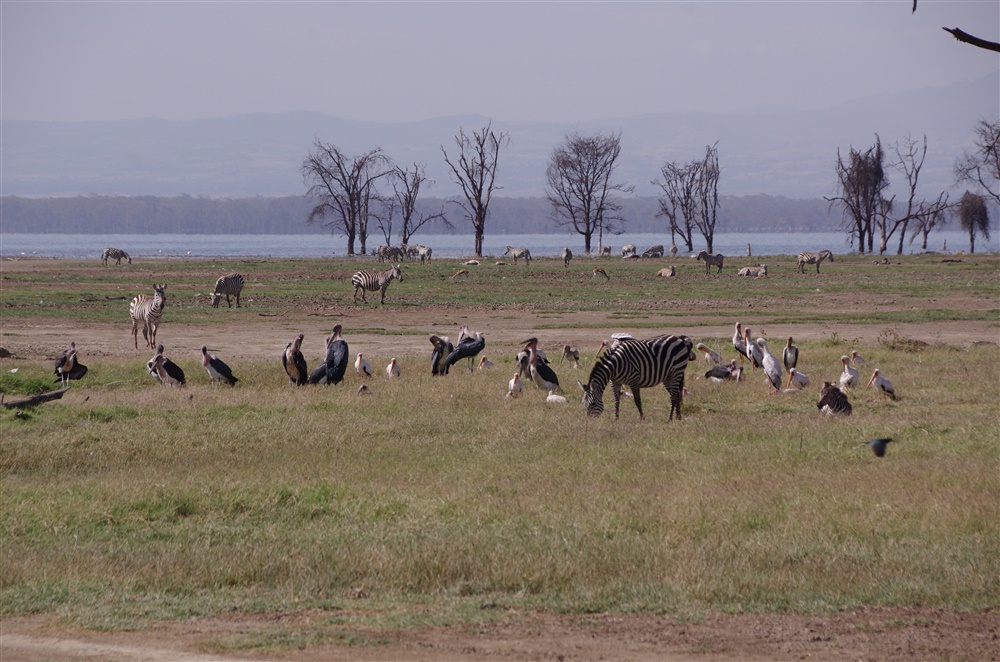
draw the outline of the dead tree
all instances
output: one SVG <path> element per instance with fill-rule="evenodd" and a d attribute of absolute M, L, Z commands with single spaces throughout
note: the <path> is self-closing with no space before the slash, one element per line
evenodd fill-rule
<path fill-rule="evenodd" d="M 416 205 L 421 185 L 429 179 L 425 176 L 424 165 L 414 162 L 412 166 L 412 170 L 398 167 L 394 169 L 392 179 L 393 197 L 399 209 L 401 225 L 400 234 L 400 242 L 402 246 L 410 243 L 410 238 L 422 227 L 426 224 L 433 221 L 440 221 L 448 230 L 453 230 L 455 226 L 446 218 L 443 208 L 436 214 L 425 214 L 416 210 Z"/>
<path fill-rule="evenodd" d="M 975 151 L 971 152 L 965 152 L 956 164 L 954 170 L 957 183 L 969 182 L 978 184 L 995 202 L 1000 203 L 1000 119 L 990 122 L 982 119 L 976 129 Z"/>
<path fill-rule="evenodd" d="M 696 161 L 682 166 L 676 162 L 668 162 L 661 166 L 662 180 L 651 180 L 651 183 L 657 186 L 663 191 L 664 195 L 658 198 L 660 209 L 658 216 L 663 216 L 668 219 L 672 240 L 675 233 L 681 237 L 689 252 L 693 251 L 693 234 L 698 207 L 697 190 L 701 163 Z"/>
<path fill-rule="evenodd" d="M 882 195 L 889 184 L 883 165 L 884 155 L 880 140 L 876 133 L 876 144 L 862 153 L 850 147 L 847 163 L 842 157 L 838 148 L 836 169 L 840 196 L 825 198 L 832 206 L 838 204 L 842 205 L 845 225 L 841 228 L 848 231 L 852 240 L 857 239 L 859 253 L 864 254 L 867 246 L 867 252 L 871 253 L 873 249 L 874 222 L 879 213 L 886 211 L 886 201 Z"/>
<path fill-rule="evenodd" d="M 696 225 L 706 242 L 706 249 L 708 253 L 713 253 L 714 235 L 717 221 L 718 199 L 718 183 L 721 172 L 719 166 L 717 144 L 706 147 L 706 154 L 704 159 L 697 170 L 696 191 L 698 202 L 698 212 L 694 220 Z"/>
<path fill-rule="evenodd" d="M 982 234 L 988 241 L 989 237 L 989 219 L 988 210 L 984 196 L 966 190 L 959 204 L 958 211 L 961 227 L 969 233 L 970 243 L 970 253 L 974 253 L 975 238 L 977 234 Z"/>

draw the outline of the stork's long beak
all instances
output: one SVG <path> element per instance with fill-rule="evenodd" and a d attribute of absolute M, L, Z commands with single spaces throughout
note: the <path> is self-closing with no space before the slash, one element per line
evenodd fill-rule
<path fill-rule="evenodd" d="M 875 372 L 874 372 L 866 387 L 866 389 L 871 386 L 875 379 L 877 375 L 877 371 Z"/>

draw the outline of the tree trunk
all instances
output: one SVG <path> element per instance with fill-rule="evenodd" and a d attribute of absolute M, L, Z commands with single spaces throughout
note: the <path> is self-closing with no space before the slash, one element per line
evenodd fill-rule
<path fill-rule="evenodd" d="M 975 235 L 976 233 L 974 228 L 970 230 L 970 254 L 974 254 L 975 240 Z"/>
<path fill-rule="evenodd" d="M 347 236 L 347 256 L 355 256 L 354 244 L 355 246 L 355 233 L 352 231 L 348 231 Z"/>
<path fill-rule="evenodd" d="M 592 233 L 588 232 L 584 233 L 585 253 L 590 256 L 591 251 L 591 247 Z"/>
<path fill-rule="evenodd" d="M 482 258 L 482 247 L 484 231 L 484 220 L 478 222 L 475 226 L 475 257 Z"/>

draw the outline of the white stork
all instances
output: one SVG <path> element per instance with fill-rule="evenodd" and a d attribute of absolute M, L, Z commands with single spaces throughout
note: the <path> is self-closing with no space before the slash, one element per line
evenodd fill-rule
<path fill-rule="evenodd" d="M 865 363 L 864 358 L 855 350 L 853 350 L 850 356 L 851 364 L 857 366 Z"/>
<path fill-rule="evenodd" d="M 777 358 L 770 352 L 767 344 L 765 338 L 758 338 L 756 344 L 760 347 L 762 356 L 761 363 L 763 369 L 769 381 L 771 387 L 778 393 L 781 389 L 782 367 Z"/>
<path fill-rule="evenodd" d="M 482 355 L 478 367 L 479 370 L 485 370 L 494 367 L 495 364 L 484 355 Z"/>
<path fill-rule="evenodd" d="M 389 364 L 386 368 L 386 377 L 391 379 L 392 378 L 398 378 L 401 374 L 401 370 L 396 358 L 392 357 Z"/>
<path fill-rule="evenodd" d="M 889 380 L 882 376 L 879 369 L 875 369 L 869 382 L 866 388 L 871 387 L 873 383 L 879 392 L 880 399 L 887 396 L 894 402 L 897 398 L 893 384 Z"/>
<path fill-rule="evenodd" d="M 516 398 L 523 394 L 524 390 L 524 386 L 520 379 L 520 373 L 516 372 L 509 381 L 508 387 L 508 391 L 506 395 L 507 398 Z"/>
<path fill-rule="evenodd" d="M 370 365 L 364 357 L 362 353 L 358 353 L 354 366 L 357 374 L 364 377 L 371 377 L 373 373 Z"/>
<path fill-rule="evenodd" d="M 858 370 L 850 366 L 849 357 L 845 355 L 841 357 L 841 361 L 843 368 L 839 382 L 841 389 L 849 389 L 859 385 L 860 381 L 860 376 Z"/>
<path fill-rule="evenodd" d="M 763 353 L 760 347 L 751 340 L 751 329 L 747 327 L 743 329 L 745 349 L 745 355 L 751 362 L 752 368 L 755 369 L 759 368 L 763 359 Z"/>
<path fill-rule="evenodd" d="M 789 369 L 787 385 L 796 389 L 801 390 L 810 384 L 810 380 L 808 376 L 800 372 L 795 367 Z"/>
<path fill-rule="evenodd" d="M 703 343 L 699 342 L 695 348 L 703 352 L 705 361 L 710 366 L 717 366 L 722 365 L 722 359 L 718 352 L 710 348 Z"/>

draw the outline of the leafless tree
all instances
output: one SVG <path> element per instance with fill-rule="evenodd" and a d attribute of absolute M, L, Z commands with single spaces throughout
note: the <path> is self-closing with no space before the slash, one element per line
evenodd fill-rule
<path fill-rule="evenodd" d="M 362 255 L 366 252 L 367 226 L 372 213 L 371 202 L 379 196 L 374 183 L 391 173 L 391 160 L 378 148 L 352 158 L 346 156 L 336 146 L 324 143 L 317 139 L 312 150 L 303 163 L 301 172 L 308 187 L 307 196 L 317 201 L 307 219 L 307 224 L 319 224 L 342 233 L 348 239 L 348 255 L 354 255 L 355 240 L 359 241 Z"/>
<path fill-rule="evenodd" d="M 668 220 L 673 241 L 674 234 L 680 235 L 689 252 L 693 251 L 693 234 L 698 205 L 697 196 L 698 171 L 701 163 L 695 162 L 681 165 L 677 162 L 666 162 L 661 167 L 662 180 L 651 180 L 652 184 L 659 186 L 665 195 L 658 198 L 660 209 L 658 216 L 665 216 Z"/>
<path fill-rule="evenodd" d="M 956 164 L 954 170 L 957 183 L 967 182 L 978 183 L 995 202 L 1000 203 L 1000 119 L 990 122 L 982 119 L 976 129 L 975 151 L 971 153 L 966 151 Z"/>
<path fill-rule="evenodd" d="M 585 253 L 590 254 L 593 234 L 598 233 L 598 245 L 603 246 L 603 233 L 620 234 L 623 230 L 624 218 L 619 215 L 622 205 L 610 194 L 634 192 L 634 186 L 611 182 L 611 180 L 621 149 L 620 132 L 619 134 L 583 136 L 576 134 L 567 135 L 565 142 L 553 149 L 546 172 L 547 197 L 552 206 L 556 225 L 569 227 L 584 238 Z"/>
<path fill-rule="evenodd" d="M 489 123 L 479 131 L 468 135 L 461 128 L 455 138 L 458 154 L 453 163 L 443 145 L 441 148 L 446 162 L 451 169 L 455 182 L 461 187 L 464 200 L 452 201 L 463 208 L 467 217 L 473 226 L 475 234 L 475 255 L 482 258 L 482 244 L 489 207 L 493 191 L 502 188 L 495 185 L 495 179 L 500 149 L 510 143 L 510 136 L 503 132 L 495 133 Z"/>
<path fill-rule="evenodd" d="M 942 29 L 951 34 L 960 42 L 967 43 L 976 47 L 993 51 L 1000 52 L 1000 43 L 992 42 L 971 35 L 958 28 L 943 28 Z M 911 14 L 916 12 L 918 0 L 913 0 Z"/>
<path fill-rule="evenodd" d="M 453 224 L 447 220 L 443 209 L 435 214 L 425 214 L 417 211 L 416 206 L 422 184 L 428 181 L 423 164 L 414 162 L 411 168 L 397 167 L 393 169 L 391 180 L 392 180 L 393 195 L 386 200 L 385 212 L 379 216 L 379 223 L 387 244 L 391 244 L 392 229 L 395 212 L 398 211 L 401 224 L 399 235 L 401 245 L 408 244 L 412 236 L 427 223 L 438 220 L 449 229 L 454 229 Z"/>
<path fill-rule="evenodd" d="M 970 253 L 974 253 L 975 240 L 976 234 L 982 234 L 988 241 L 989 237 L 989 221 L 988 210 L 984 196 L 966 190 L 959 204 L 958 213 L 962 229 L 969 232 L 970 242 Z"/>
<path fill-rule="evenodd" d="M 841 229 L 847 230 L 852 241 L 857 238 L 859 253 L 864 254 L 867 248 L 867 253 L 873 252 L 873 239 L 875 219 L 880 213 L 886 213 L 887 206 L 883 193 L 889 184 L 883 165 L 884 155 L 880 140 L 876 133 L 876 144 L 863 152 L 850 148 L 847 163 L 842 157 L 838 148 L 836 171 L 841 195 L 825 199 L 832 205 L 839 204 L 843 207 L 844 225 Z"/>
<path fill-rule="evenodd" d="M 698 176 L 696 184 L 696 191 L 699 203 L 698 213 L 695 218 L 695 223 L 706 242 L 706 249 L 709 254 L 714 253 L 714 236 L 717 219 L 718 202 L 718 183 L 721 172 L 718 159 L 717 143 L 706 147 L 706 154 L 698 169 Z"/>
<path fill-rule="evenodd" d="M 921 249 L 927 251 L 928 234 L 936 228 L 946 224 L 949 213 L 953 206 L 948 203 L 948 194 L 943 191 L 935 201 L 921 201 L 920 205 L 921 209 L 916 220 L 915 232 L 910 239 L 910 244 L 919 235 L 921 239 Z"/>

